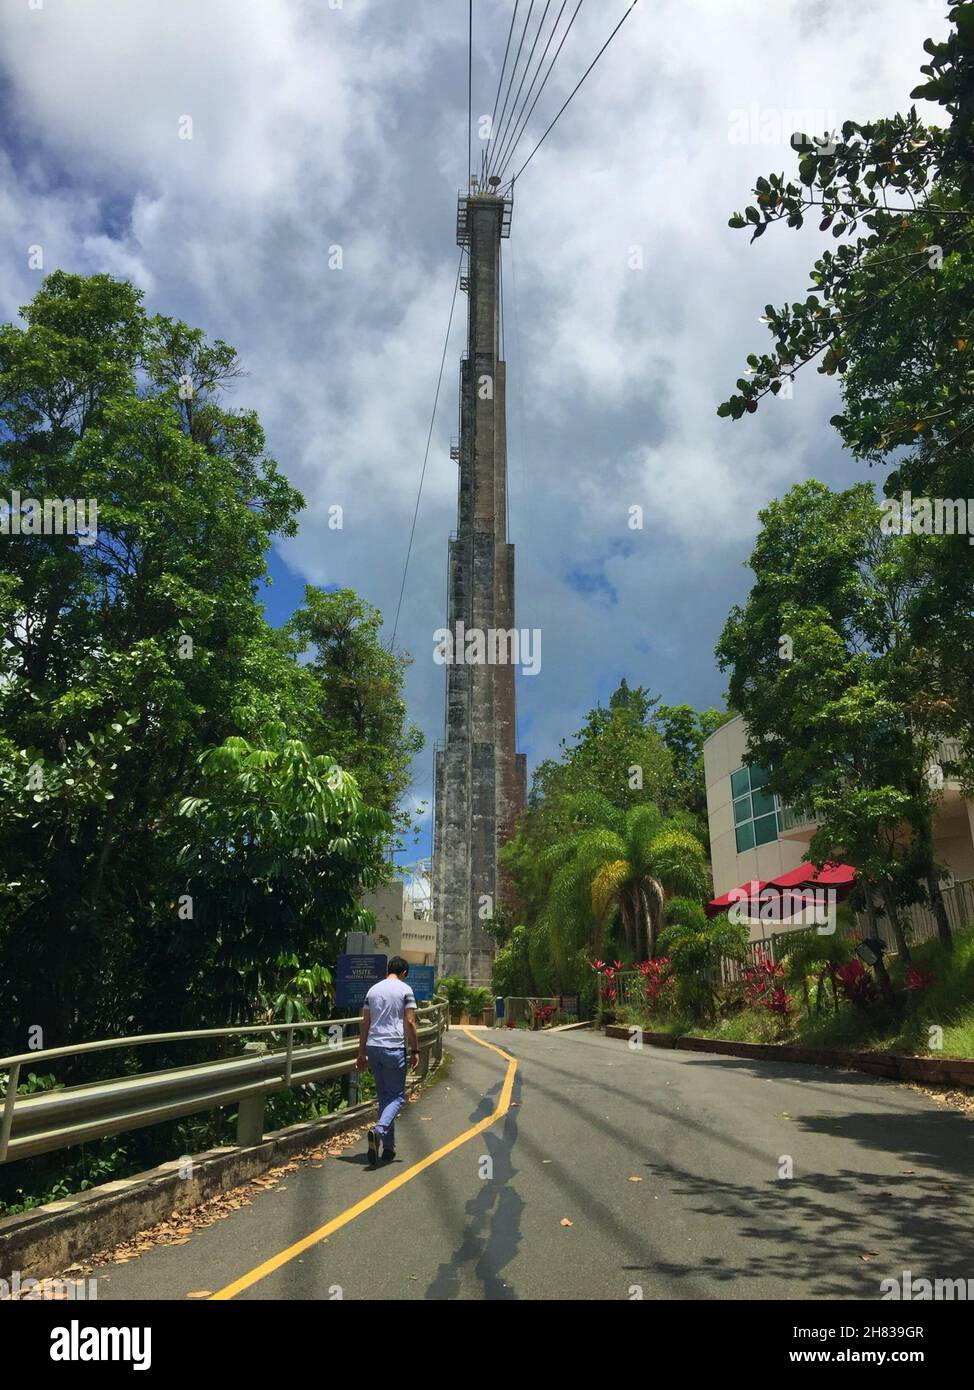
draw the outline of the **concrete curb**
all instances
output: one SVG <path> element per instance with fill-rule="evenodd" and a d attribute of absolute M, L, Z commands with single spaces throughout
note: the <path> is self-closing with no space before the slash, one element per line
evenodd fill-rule
<path fill-rule="evenodd" d="M 666 1048 L 704 1052 L 738 1057 L 754 1061 L 776 1061 L 854 1070 L 890 1079 L 914 1081 L 935 1085 L 948 1085 L 974 1090 L 974 1060 L 955 1058 L 930 1058 L 878 1052 L 856 1052 L 837 1049 L 816 1049 L 784 1044 L 759 1044 L 655 1033 L 610 1024 L 605 1026 L 605 1036 L 627 1040 L 638 1030 L 645 1044 Z"/>
<path fill-rule="evenodd" d="M 374 1100 L 316 1120 L 299 1123 L 267 1134 L 261 1143 L 248 1147 L 220 1147 L 192 1157 L 191 1176 L 179 1176 L 187 1161 L 180 1158 L 128 1178 L 112 1181 L 90 1190 L 0 1220 L 0 1277 L 10 1282 L 13 1270 L 32 1277 L 50 1276 L 98 1251 L 110 1248 L 176 1213 L 193 1209 L 219 1193 L 240 1186 L 284 1160 L 335 1135 L 364 1124 L 377 1114 Z M 412 1085 L 406 1095 L 413 1096 L 420 1087 Z"/>

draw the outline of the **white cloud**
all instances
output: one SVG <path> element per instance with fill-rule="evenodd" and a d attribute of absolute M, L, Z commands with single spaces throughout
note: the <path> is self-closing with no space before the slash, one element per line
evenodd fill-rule
<path fill-rule="evenodd" d="M 521 713 L 536 755 L 549 753 L 623 672 L 675 700 L 711 702 L 723 688 L 711 652 L 729 603 L 741 596 L 757 507 L 810 472 L 848 484 L 863 475 L 837 451 L 828 423 L 835 386 L 800 376 L 794 397 L 733 426 L 713 413 L 765 333 L 756 320 L 765 302 L 798 295 L 816 238 L 779 229 L 753 248 L 725 225 L 761 171 L 794 167 L 788 146 L 732 142 L 733 112 L 802 110 L 865 118 L 908 106 L 926 36 L 944 23 L 925 3 L 883 0 L 853 6 L 798 0 L 643 0 L 518 185 L 505 273 L 512 533 L 518 545 L 519 623 L 543 626 L 543 674 L 520 684 Z M 303 0 L 47 0 L 41 11 L 7 4 L 0 15 L 0 63 L 13 100 L 0 182 L 5 317 L 38 288 L 26 247 L 43 242 L 46 266 L 129 275 L 149 293 L 149 308 L 178 315 L 235 344 L 248 372 L 235 394 L 261 411 L 270 450 L 310 502 L 301 535 L 283 549 L 288 565 L 314 582 L 351 584 L 393 616 L 456 264 L 452 224 L 466 141 L 466 9 L 450 1 L 346 0 L 341 10 Z M 417 656 L 409 678 L 414 710 L 432 737 L 442 725 L 442 672 L 433 666 L 431 634 L 445 615 L 446 535 L 455 528 L 456 471 L 447 454 L 455 425 L 458 335 L 450 349 L 399 637 Z M 607 35 L 620 4 L 585 6 L 522 144 L 525 155 Z M 509 0 L 479 4 L 475 115 L 491 106 L 511 10 Z M 626 507 L 645 506 L 646 531 L 629 533 Z M 345 506 L 345 530 L 326 529 L 327 506 Z M 328 270 L 329 247 L 343 246 L 344 269 Z M 193 140 L 179 139 L 179 118 L 192 116 Z M 643 270 L 629 268 L 631 247 L 641 247 Z"/>

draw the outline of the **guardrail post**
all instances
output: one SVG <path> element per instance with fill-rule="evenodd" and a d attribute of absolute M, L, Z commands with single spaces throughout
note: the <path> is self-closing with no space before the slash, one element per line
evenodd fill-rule
<path fill-rule="evenodd" d="M 15 1099 L 19 1081 L 21 1063 L 13 1063 L 8 1075 L 6 1096 L 2 1121 L 0 1125 L 0 1164 L 5 1161 L 11 1132 Z"/>
<path fill-rule="evenodd" d="M 262 1094 L 241 1099 L 239 1103 L 237 1126 L 237 1146 L 242 1147 L 250 1147 L 262 1142 L 264 1134 L 264 1120 L 265 1098 Z"/>
<path fill-rule="evenodd" d="M 293 1046 L 294 1032 L 293 1028 L 289 1028 L 287 1036 L 287 1045 L 284 1078 L 284 1086 L 289 1089 L 291 1085 L 291 1079 L 293 1055 Z"/>

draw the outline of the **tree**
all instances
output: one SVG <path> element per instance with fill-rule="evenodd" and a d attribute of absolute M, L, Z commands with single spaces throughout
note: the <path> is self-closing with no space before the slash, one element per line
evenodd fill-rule
<path fill-rule="evenodd" d="M 162 954 L 151 965 L 169 977 L 174 991 L 191 978 L 193 1014 L 198 1023 L 229 1024 L 246 1021 L 260 995 L 280 993 L 297 968 L 306 970 L 336 955 L 347 931 L 358 927 L 365 915 L 356 898 L 360 886 L 374 886 L 379 876 L 374 847 L 392 828 L 388 813 L 365 805 L 354 778 L 331 757 L 312 754 L 300 740 L 285 740 L 273 748 L 256 748 L 241 738 L 232 738 L 201 756 L 199 789 L 178 806 L 186 835 L 178 858 L 194 913 L 170 934 Z M 167 966 L 173 958 L 180 964 L 174 973 Z"/>
<path fill-rule="evenodd" d="M 617 848 L 625 841 L 627 816 L 643 809 L 692 840 L 702 855 L 701 809 L 705 809 L 702 764 L 702 741 L 725 717 L 711 710 L 699 715 L 687 706 L 667 707 L 641 686 L 631 687 L 624 678 L 606 705 L 591 710 L 573 740 L 563 740 L 561 761 L 547 760 L 535 770 L 529 802 L 515 835 L 502 850 L 502 861 L 517 890 L 520 916 L 528 934 L 528 957 L 536 989 L 588 987 L 590 971 L 583 956 L 601 932 L 618 926 L 629 951 L 658 928 L 658 917 L 648 915 L 636 897 L 645 890 L 630 884 L 604 903 L 601 923 L 593 914 L 591 880 L 576 872 L 575 858 L 582 836 L 600 831 L 614 837 L 617 850 L 610 858 L 628 860 L 629 850 Z M 671 848 L 688 847 L 689 841 L 679 840 Z"/>
<path fill-rule="evenodd" d="M 749 372 L 717 413 L 739 419 L 810 363 L 841 380 L 844 410 L 831 421 L 853 454 L 871 464 L 894 464 L 883 489 L 888 498 L 966 499 L 970 484 L 969 445 L 974 422 L 974 324 L 974 175 L 972 130 L 974 79 L 974 6 L 966 3 L 950 5 L 951 32 L 945 42 L 925 41 L 924 79 L 911 95 L 940 104 L 951 120 L 946 129 L 923 124 L 915 111 L 863 124 L 847 120 L 836 140 L 799 140 L 798 182 L 776 173 L 756 180 L 754 204 L 731 218 L 731 226 L 752 228 L 752 241 L 779 220 L 799 229 L 810 214 L 841 243 L 815 260 L 804 298 L 783 307 L 766 306 L 765 317 L 775 343 L 771 352 L 748 356 Z M 962 774 L 974 787 L 974 585 L 966 530 L 974 525 L 968 516 L 964 534 L 911 534 L 916 585 L 909 613 L 932 713 L 963 740 Z"/>
<path fill-rule="evenodd" d="M 40 1025 L 47 1047 L 94 1034 L 133 1031 L 150 1018 L 160 1023 L 199 1000 L 219 1012 L 199 962 L 218 949 L 229 924 L 212 927 L 219 940 L 202 941 L 199 920 L 180 918 L 188 883 L 179 859 L 191 842 L 191 822 L 176 811 L 213 773 L 200 757 L 234 737 L 271 752 L 304 735 L 308 708 L 319 716 L 314 754 L 323 755 L 322 707 L 312 695 L 325 674 L 301 669 L 288 642 L 266 624 L 258 598 L 273 537 L 293 535 L 302 500 L 268 455 L 255 413 L 224 407 L 220 387 L 240 372 L 234 349 L 178 322 L 145 314 L 138 290 L 109 277 L 55 273 L 23 311 L 23 324 L 0 326 L 0 496 L 16 505 L 14 499 L 93 501 L 88 535 L 14 526 L 8 514 L 0 552 L 0 958 L 0 1045 L 22 1046 L 27 1025 Z M 256 860 L 238 850 L 222 864 L 237 894 L 252 903 L 260 879 L 237 880 Z M 199 821 L 195 864 L 216 871 L 209 825 Z M 382 858 L 379 839 L 357 840 L 362 881 Z M 274 961 L 261 954 L 247 966 L 235 965 L 251 981 Z M 309 942 L 323 939 L 318 921 L 304 921 Z M 242 1009 L 236 983 L 225 1008 Z M 305 917 L 321 907 L 309 890 Z M 196 904 L 216 924 L 216 907 Z M 265 951 L 248 927 L 244 940 Z M 171 951 L 191 937 L 194 950 Z"/>
<path fill-rule="evenodd" d="M 749 932 L 746 924 L 732 922 L 726 914 L 709 923 L 699 902 L 675 896 L 667 905 L 665 926 L 659 940 L 659 950 L 671 963 L 676 982 L 675 999 L 678 1009 L 710 1019 L 716 1018 L 715 988 L 720 979 L 721 961 L 725 959 L 743 960 Z"/>
<path fill-rule="evenodd" d="M 402 796 L 410 784 L 412 759 L 425 743 L 419 727 L 408 723 L 402 688 L 409 657 L 403 653 L 393 654 L 379 642 L 382 614 L 347 588 L 328 593 L 308 586 L 303 603 L 285 626 L 285 636 L 295 654 L 302 655 L 310 648 L 314 654 L 302 669 L 310 682 L 310 698 L 305 720 L 305 737 L 313 751 L 328 754 L 355 771 L 362 797 L 370 804 L 395 815 L 400 828 L 405 829 L 410 821 L 408 812 L 399 809 Z"/>
<path fill-rule="evenodd" d="M 744 607 L 733 608 L 716 649 L 720 668 L 731 671 L 729 697 L 748 722 L 748 760 L 769 769 L 768 787 L 796 811 L 820 822 L 809 849 L 814 862 L 848 858 L 880 892 L 902 955 L 910 958 L 896 907 L 928 895 L 937 913 L 943 941 L 951 939 L 932 853 L 932 821 L 939 791 L 928 773 L 937 749 L 921 718 L 924 704 L 907 620 L 912 584 L 900 539 L 882 533 L 880 508 L 868 483 L 837 494 L 813 480 L 798 486 L 760 513 L 762 528 L 749 563 L 756 579 Z"/>
<path fill-rule="evenodd" d="M 654 719 L 673 761 L 673 777 L 670 794 L 671 804 L 688 811 L 696 818 L 700 836 L 707 842 L 709 835 L 703 750 L 705 740 L 734 715 L 714 709 L 699 712 L 688 704 L 675 706 L 661 705 L 656 709 Z"/>
<path fill-rule="evenodd" d="M 563 966 L 570 955 L 584 945 L 599 951 L 609 922 L 617 916 L 625 949 L 635 958 L 655 956 L 666 900 L 673 893 L 701 896 L 708 890 L 709 874 L 703 847 L 688 828 L 686 813 L 668 819 L 649 802 L 622 813 L 594 796 L 577 805 L 578 826 L 548 851 L 548 864 L 558 863 L 544 917 L 551 935 L 552 955 L 556 966 Z"/>

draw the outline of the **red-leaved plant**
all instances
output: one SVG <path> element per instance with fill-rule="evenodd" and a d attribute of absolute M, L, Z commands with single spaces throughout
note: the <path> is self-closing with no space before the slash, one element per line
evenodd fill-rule
<path fill-rule="evenodd" d="M 857 1008 L 866 1008 L 877 1000 L 877 991 L 865 968 L 860 961 L 854 960 L 839 967 L 836 972 L 836 977 L 846 999 Z"/>

